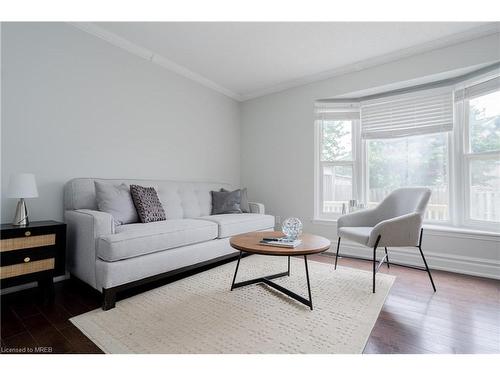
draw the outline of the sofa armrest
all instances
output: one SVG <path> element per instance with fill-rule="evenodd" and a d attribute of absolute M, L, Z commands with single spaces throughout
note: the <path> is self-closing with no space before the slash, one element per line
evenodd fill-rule
<path fill-rule="evenodd" d="M 114 233 L 114 221 L 112 215 L 107 213 L 93 210 L 84 209 L 65 211 L 65 220 L 67 224 L 68 232 L 68 267 L 71 273 L 90 285 L 96 288 L 96 279 L 95 275 L 96 259 L 96 247 L 97 239 L 101 236 Z"/>
<path fill-rule="evenodd" d="M 250 212 L 252 213 L 265 214 L 265 208 L 264 204 L 255 202 L 248 202 L 250 208 Z"/>

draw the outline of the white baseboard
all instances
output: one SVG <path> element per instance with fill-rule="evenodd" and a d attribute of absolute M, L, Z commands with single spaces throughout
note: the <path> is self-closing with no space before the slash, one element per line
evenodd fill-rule
<path fill-rule="evenodd" d="M 463 274 L 496 279 L 500 279 L 500 261 L 496 260 L 454 255 L 429 251 L 423 249 L 429 268 Z M 389 259 L 397 263 L 416 266 L 424 266 L 418 248 L 409 247 L 407 248 L 388 248 L 389 252 Z M 371 259 L 373 249 L 345 241 L 340 247 L 340 256 L 343 254 L 352 256 L 356 256 Z M 332 247 L 326 252 L 335 254 L 337 239 L 332 240 Z M 378 258 L 382 257 L 383 249 L 381 247 L 382 252 Z"/>

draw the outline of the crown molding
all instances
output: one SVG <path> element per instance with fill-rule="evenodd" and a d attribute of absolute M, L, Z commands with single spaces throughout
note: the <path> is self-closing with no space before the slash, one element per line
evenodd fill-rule
<path fill-rule="evenodd" d="M 411 47 L 403 49 L 376 57 L 359 61 L 345 66 L 303 77 L 293 80 L 282 82 L 272 86 L 240 95 L 242 101 L 249 100 L 304 85 L 363 70 L 392 62 L 416 55 L 451 46 L 457 44 L 484 37 L 494 34 L 500 33 L 500 22 L 492 22 L 472 29 Z"/>
<path fill-rule="evenodd" d="M 151 62 L 169 70 L 177 74 L 200 84 L 211 89 L 238 101 L 242 101 L 240 95 L 206 78 L 201 75 L 190 70 L 150 50 L 140 46 L 118 35 L 90 22 L 68 22 L 68 24 L 78 29 L 88 33 L 105 41 L 128 52 Z"/>
<path fill-rule="evenodd" d="M 292 88 L 316 82 L 382 65 L 419 54 L 424 53 L 495 34 L 500 33 L 500 22 L 494 22 L 442 38 L 376 57 L 367 59 L 326 71 L 292 80 L 281 82 L 275 85 L 243 94 L 236 93 L 154 52 L 90 22 L 67 22 L 71 25 L 126 51 L 160 66 L 240 102 L 279 92 Z"/>

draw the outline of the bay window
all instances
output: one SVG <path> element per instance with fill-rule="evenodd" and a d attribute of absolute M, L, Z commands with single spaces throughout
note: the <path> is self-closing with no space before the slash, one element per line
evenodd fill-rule
<path fill-rule="evenodd" d="M 410 186 L 426 186 L 433 192 L 426 213 L 426 221 L 457 226 L 475 227 L 480 229 L 500 231 L 500 79 L 498 70 L 479 80 L 443 85 L 437 88 L 408 90 L 402 94 L 382 94 L 374 97 L 339 101 L 323 101 L 315 104 L 316 159 L 315 202 L 315 218 L 320 219 L 334 219 L 340 216 L 343 204 L 347 204 L 350 199 L 355 199 L 373 208 L 395 188 Z"/>

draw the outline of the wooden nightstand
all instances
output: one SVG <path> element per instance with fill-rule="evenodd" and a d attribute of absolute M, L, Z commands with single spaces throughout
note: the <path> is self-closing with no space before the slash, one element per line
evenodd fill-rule
<path fill-rule="evenodd" d="M 30 282 L 37 281 L 39 286 L 51 290 L 53 285 L 53 276 L 65 275 L 66 224 L 54 221 L 37 221 L 25 226 L 16 226 L 9 224 L 2 224 L 0 235 L 0 281 L 1 289 Z"/>

